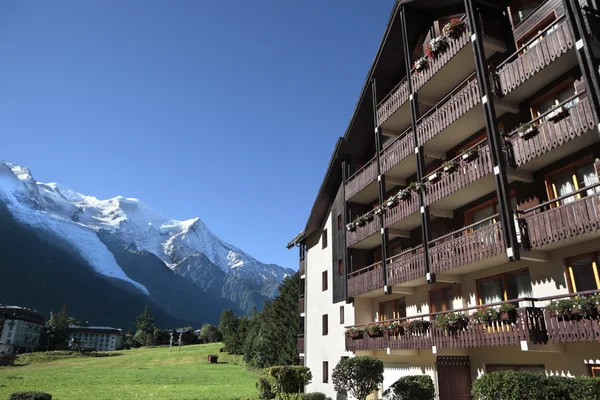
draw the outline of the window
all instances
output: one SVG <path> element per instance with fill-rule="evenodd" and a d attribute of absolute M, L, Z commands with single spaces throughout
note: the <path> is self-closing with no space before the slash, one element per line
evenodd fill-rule
<path fill-rule="evenodd" d="M 322 332 L 323 336 L 328 335 L 328 315 L 326 314 L 325 313 L 322 317 Z"/>
<path fill-rule="evenodd" d="M 530 275 L 528 270 L 521 270 L 485 278 L 477 281 L 477 285 L 479 304 L 486 304 L 493 303 L 532 296 L 532 289 Z"/>
<path fill-rule="evenodd" d="M 344 306 L 340 306 L 340 324 L 344 324 L 345 317 L 344 312 Z"/>
<path fill-rule="evenodd" d="M 430 293 L 431 313 L 441 312 L 448 311 L 453 309 L 454 287 L 452 286 L 445 287 L 433 290 Z"/>
<path fill-rule="evenodd" d="M 513 26 L 517 25 L 530 15 L 538 6 L 544 2 L 544 0 L 517 0 L 510 3 L 510 12 Z"/>
<path fill-rule="evenodd" d="M 591 290 L 596 290 L 600 288 L 600 280 L 598 272 L 598 265 L 600 262 L 600 252 L 581 255 L 568 259 L 566 263 L 567 267 L 567 274 L 570 291 L 573 293 Z"/>
<path fill-rule="evenodd" d="M 323 271 L 322 276 L 322 291 L 326 291 L 328 288 L 328 276 L 327 271 Z"/>
<path fill-rule="evenodd" d="M 570 98 L 575 94 L 574 78 L 570 78 L 555 85 L 554 88 L 534 101 L 531 105 L 532 118 L 535 118 L 540 116 L 549 110 Z M 565 104 L 566 105 L 574 105 L 578 103 L 578 98 L 576 98 Z M 549 114 L 543 119 L 547 119 L 553 115 Z"/>
<path fill-rule="evenodd" d="M 589 371 L 589 376 L 596 377 L 600 377 L 600 366 L 596 365 L 588 365 Z"/>
<path fill-rule="evenodd" d="M 402 318 L 406 317 L 406 302 L 404 297 L 389 301 L 383 302 L 379 304 L 379 321 L 384 321 L 394 319 Z"/>
<path fill-rule="evenodd" d="M 338 275 L 339 277 L 343 276 L 344 270 L 343 266 L 343 262 L 342 259 L 338 259 Z"/>
<path fill-rule="evenodd" d="M 323 367 L 322 365 L 323 372 L 322 370 L 323 376 L 323 383 L 328 383 L 328 363 L 327 361 L 323 361 Z"/>
<path fill-rule="evenodd" d="M 324 249 L 326 248 L 328 243 L 327 242 L 327 229 L 324 229 L 322 235 L 322 249 Z"/>
<path fill-rule="evenodd" d="M 569 165 L 561 169 L 550 174 L 546 175 L 546 186 L 548 197 L 550 200 L 567 195 L 582 188 L 599 182 L 597 172 L 591 158 L 585 158 L 585 159 Z M 565 205 L 578 199 L 595 193 L 600 192 L 600 188 L 598 186 L 582 193 L 564 198 L 556 202 L 553 206 Z"/>
<path fill-rule="evenodd" d="M 340 213 L 337 217 L 337 230 L 339 231 L 343 229 L 343 225 L 342 216 Z"/>

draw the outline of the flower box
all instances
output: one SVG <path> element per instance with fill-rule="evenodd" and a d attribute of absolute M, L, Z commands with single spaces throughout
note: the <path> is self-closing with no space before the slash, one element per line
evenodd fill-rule
<path fill-rule="evenodd" d="M 409 185 L 409 189 L 414 192 L 419 194 L 424 193 L 426 192 L 427 188 L 424 184 L 417 182 L 413 182 Z"/>
<path fill-rule="evenodd" d="M 373 212 L 375 216 L 380 216 L 384 213 L 385 209 L 383 206 L 379 206 L 375 208 Z"/>
<path fill-rule="evenodd" d="M 444 163 L 443 164 L 443 171 L 448 174 L 452 174 L 454 172 L 458 170 L 459 165 L 458 161 L 452 160 L 454 161 L 448 161 Z"/>
<path fill-rule="evenodd" d="M 476 149 L 471 149 L 469 150 L 463 150 L 462 155 L 462 157 L 463 161 L 467 162 L 471 162 L 478 158 L 478 150 Z"/>
<path fill-rule="evenodd" d="M 525 140 L 532 138 L 538 134 L 538 127 L 532 124 L 522 124 L 518 129 L 518 133 L 521 138 Z"/>
<path fill-rule="evenodd" d="M 569 114 L 570 107 L 566 106 L 563 106 L 555 107 L 552 112 L 551 112 L 546 116 L 546 120 L 556 123 L 570 115 Z"/>
<path fill-rule="evenodd" d="M 428 176 L 428 182 L 431 184 L 433 184 L 441 180 L 442 176 L 442 173 L 440 172 L 435 172 Z"/>
<path fill-rule="evenodd" d="M 385 204 L 386 208 L 391 209 L 392 209 L 398 205 L 398 201 L 396 197 L 391 197 L 393 198 L 388 199 Z"/>
<path fill-rule="evenodd" d="M 370 222 L 374 220 L 374 214 L 372 213 L 368 213 L 364 215 L 364 220 L 365 218 L 366 222 Z"/>
<path fill-rule="evenodd" d="M 507 303 L 509 304 L 504 304 L 500 306 L 498 310 L 499 314 L 499 319 L 502 321 L 506 322 L 515 323 L 517 318 L 516 308 L 513 304 Z"/>
<path fill-rule="evenodd" d="M 362 217 L 361 217 L 356 220 L 356 225 L 359 227 L 363 227 L 365 226 L 367 221 L 366 218 Z"/>
<path fill-rule="evenodd" d="M 404 189 L 399 192 L 398 193 L 398 198 L 404 201 L 411 199 L 412 197 L 410 190 Z"/>
<path fill-rule="evenodd" d="M 449 46 L 447 36 L 441 36 L 432 39 L 428 45 L 426 49 L 426 53 L 429 58 L 436 59 L 442 54 L 445 53 Z"/>
<path fill-rule="evenodd" d="M 346 226 L 347 231 L 351 232 L 355 232 L 356 230 L 356 223 L 354 222 L 350 222 L 352 223 L 348 223 Z"/>
<path fill-rule="evenodd" d="M 356 340 L 363 339 L 364 335 L 364 329 L 362 328 L 350 328 L 346 331 L 346 335 L 350 338 L 354 340 Z"/>
<path fill-rule="evenodd" d="M 421 72 L 427 70 L 429 67 L 429 61 L 427 57 L 422 57 L 415 61 L 414 67 L 417 72 Z"/>
<path fill-rule="evenodd" d="M 382 326 L 378 324 L 372 324 L 367 327 L 367 333 L 370 338 L 378 338 L 383 336 L 384 331 Z"/>
<path fill-rule="evenodd" d="M 444 26 L 443 30 L 443 34 L 451 39 L 456 40 L 460 38 L 466 30 L 467 27 L 465 22 L 461 20 L 457 19 L 452 19 L 449 23 Z"/>

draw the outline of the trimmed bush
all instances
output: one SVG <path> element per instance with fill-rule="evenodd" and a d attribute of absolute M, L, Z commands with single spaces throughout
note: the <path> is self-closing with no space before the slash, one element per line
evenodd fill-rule
<path fill-rule="evenodd" d="M 573 378 L 556 376 L 547 377 L 546 375 L 524 371 L 498 371 L 481 376 L 474 381 L 472 390 L 473 400 L 600 400 L 600 378 L 584 377 Z"/>
<path fill-rule="evenodd" d="M 305 394 L 300 398 L 303 400 L 333 400 L 329 397 L 327 397 L 324 393 L 316 392 L 312 392 L 314 393 L 309 393 Z"/>
<path fill-rule="evenodd" d="M 18 392 L 14 393 L 9 396 L 9 400 L 50 400 L 52 399 L 52 395 L 42 392 Z"/>
<path fill-rule="evenodd" d="M 270 383 L 272 392 L 279 398 L 284 399 L 299 399 L 301 388 L 309 384 L 313 378 L 310 370 L 308 367 L 300 366 L 276 366 L 265 369 L 265 373 Z"/>
<path fill-rule="evenodd" d="M 264 400 L 270 400 L 275 398 L 276 397 L 274 393 L 272 391 L 271 385 L 268 379 L 264 377 L 259 377 L 256 386 L 259 392 L 259 399 Z"/>
<path fill-rule="evenodd" d="M 332 375 L 332 379 L 336 392 L 343 393 L 348 393 L 359 400 L 364 400 L 372 393 L 377 390 L 379 386 L 383 381 L 383 373 L 384 369 L 383 362 L 379 359 L 375 357 L 365 356 L 359 356 L 341 360 L 335 368 Z"/>
<path fill-rule="evenodd" d="M 384 397 L 389 400 L 435 400 L 435 391 L 434 384 L 430 376 L 426 375 L 415 375 L 413 376 L 406 376 L 401 378 L 388 388 L 384 393 Z"/>

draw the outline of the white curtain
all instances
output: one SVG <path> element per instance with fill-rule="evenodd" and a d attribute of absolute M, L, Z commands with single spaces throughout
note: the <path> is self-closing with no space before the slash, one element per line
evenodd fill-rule
<path fill-rule="evenodd" d="M 523 273 L 515 276 L 518 296 L 520 298 L 532 297 L 532 290 L 531 279 L 529 273 Z M 531 303 L 529 302 L 520 302 L 518 307 L 525 307 Z"/>
<path fill-rule="evenodd" d="M 583 183 L 585 187 L 598 183 L 599 180 L 593 165 L 591 165 L 581 169 L 578 174 L 582 177 Z M 595 188 L 587 190 L 585 194 L 590 195 L 600 192 L 600 186 L 595 187 Z"/>
<path fill-rule="evenodd" d="M 567 174 L 558 178 L 555 183 L 556 188 L 558 193 L 558 197 L 566 195 L 575 191 L 575 188 L 571 174 Z M 571 196 L 562 200 L 562 204 L 566 204 L 574 201 L 576 196 Z"/>
<path fill-rule="evenodd" d="M 504 300 L 503 295 L 503 286 L 502 279 L 495 279 L 493 280 L 488 280 L 480 282 L 480 290 L 482 298 L 484 304 L 499 302 Z"/>

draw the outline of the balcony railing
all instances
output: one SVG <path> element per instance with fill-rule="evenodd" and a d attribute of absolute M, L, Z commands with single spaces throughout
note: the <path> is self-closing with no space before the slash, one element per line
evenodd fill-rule
<path fill-rule="evenodd" d="M 454 268 L 480 261 L 490 257 L 504 253 L 504 242 L 500 222 L 494 222 L 499 214 L 497 214 L 470 225 L 458 231 L 445 235 L 430 242 L 429 256 L 432 272 L 438 273 L 450 270 Z"/>
<path fill-rule="evenodd" d="M 346 336 L 346 350 L 353 351 L 384 350 L 388 348 L 392 350 L 409 350 L 430 349 L 433 345 L 439 349 L 458 348 L 470 348 L 504 346 L 518 346 L 523 341 L 538 344 L 546 343 L 548 339 L 544 322 L 543 309 L 535 307 L 516 308 L 516 319 L 512 321 L 493 321 L 488 324 L 482 324 L 469 316 L 466 326 L 457 329 L 449 330 L 436 326 L 435 317 L 442 314 L 455 313 L 469 314 L 482 306 L 477 306 L 444 312 L 420 315 L 394 320 L 405 326 L 412 321 L 420 320 L 429 322 L 429 326 L 418 329 L 403 328 L 396 334 L 391 335 L 385 331 L 382 336 L 373 338 L 364 333 L 363 338 L 355 339 Z M 534 299 L 512 299 L 510 303 L 535 300 Z M 486 305 L 492 307 L 498 306 L 510 302 L 499 302 Z M 354 327 L 363 327 L 368 325 L 358 325 Z"/>
<path fill-rule="evenodd" d="M 569 28 L 564 16 L 546 28 L 509 57 L 501 64 L 496 69 L 502 95 L 507 95 L 533 76 L 570 50 L 574 44 Z M 544 38 L 539 40 L 540 35 Z"/>
<path fill-rule="evenodd" d="M 304 335 L 298 335 L 297 342 L 297 353 L 300 354 L 304 354 L 305 352 L 304 339 Z"/>
<path fill-rule="evenodd" d="M 414 153 L 415 146 L 414 145 L 414 137 L 410 128 L 396 138 L 395 138 L 391 144 L 384 149 L 381 155 L 381 165 L 382 173 L 386 173 L 407 157 Z"/>
<path fill-rule="evenodd" d="M 600 314 L 594 318 L 561 318 L 556 315 L 551 315 L 548 311 L 543 310 L 546 329 L 549 343 L 559 344 L 572 343 L 579 343 L 600 342 Z M 597 294 L 599 291 L 589 291 L 570 294 L 568 296 L 560 295 L 538 299 L 541 301 L 556 300 L 589 294 Z"/>
<path fill-rule="evenodd" d="M 462 154 L 450 161 L 459 163 L 457 169 L 451 173 L 444 173 L 444 168 L 441 167 L 429 175 L 440 173 L 441 177 L 439 181 L 429 184 L 425 199 L 427 206 L 434 203 L 488 175 L 492 173 L 493 169 L 493 165 L 489 146 L 486 140 L 468 149 L 477 151 L 477 158 L 468 162 L 462 162 L 463 157 Z"/>
<path fill-rule="evenodd" d="M 512 147 L 512 162 L 516 168 L 525 164 L 581 136 L 595 127 L 593 113 L 588 98 L 582 98 L 584 92 L 573 96 L 560 104 L 558 108 L 561 109 L 567 105 L 576 101 L 578 102 L 567 111 L 568 115 L 563 119 L 557 122 L 548 119 L 548 115 L 554 112 L 555 109 L 548 110 L 543 114 L 529 122 L 537 134 L 531 138 L 525 139 L 521 137 L 517 131 L 512 132 L 509 139 Z"/>
<path fill-rule="evenodd" d="M 301 275 L 305 274 L 306 270 L 306 258 L 301 258 L 299 264 L 299 271 L 300 275 Z"/>
<path fill-rule="evenodd" d="M 600 181 L 568 194 L 561 196 L 528 209 L 517 211 L 517 213 L 526 216 L 520 220 L 520 224 L 525 230 L 525 246 L 534 249 L 558 243 L 566 240 L 580 237 L 584 235 L 600 231 Z"/>
<path fill-rule="evenodd" d="M 411 73 L 413 88 L 415 92 L 421 88 L 463 48 L 469 43 L 470 34 L 467 28 L 460 38 L 456 40 L 449 40 L 449 47 L 447 51 L 434 60 L 430 60 L 428 69 L 418 73 L 413 67 Z M 405 77 L 380 103 L 377 110 L 378 125 L 381 126 L 397 111 L 409 100 L 408 83 Z"/>
<path fill-rule="evenodd" d="M 375 156 L 373 158 L 357 171 L 346 181 L 345 186 L 345 199 L 348 200 L 358 193 L 366 187 L 377 178 L 377 160 Z"/>
<path fill-rule="evenodd" d="M 362 227 L 358 226 L 354 232 L 347 231 L 346 234 L 347 245 L 351 246 L 359 242 L 380 231 L 381 227 L 381 223 L 380 218 L 376 216 L 373 220 L 369 221 Z"/>
<path fill-rule="evenodd" d="M 411 198 L 405 201 L 401 199 L 396 206 L 392 208 L 388 208 L 385 213 L 385 218 L 384 223 L 387 228 L 406 218 L 409 216 L 419 212 L 420 203 L 419 194 L 411 191 Z"/>
<path fill-rule="evenodd" d="M 299 311 L 300 313 L 304 313 L 305 311 L 305 297 L 303 296 L 302 295 L 299 299 Z"/>
<path fill-rule="evenodd" d="M 348 296 L 352 297 L 382 288 L 383 288 L 383 275 L 380 262 L 379 262 L 354 272 L 353 272 L 348 275 Z"/>
<path fill-rule="evenodd" d="M 419 119 L 417 131 L 420 143 L 423 144 L 430 140 L 449 126 L 459 118 L 478 105 L 481 101 L 479 94 L 478 82 L 475 78 L 475 74 L 471 74 L 466 80 L 461 83 L 451 92 Z"/>
<path fill-rule="evenodd" d="M 420 246 L 416 248 L 407 250 L 398 255 L 389 258 L 386 266 L 387 284 L 390 285 L 397 285 L 422 278 L 426 276 L 423 247 Z"/>

